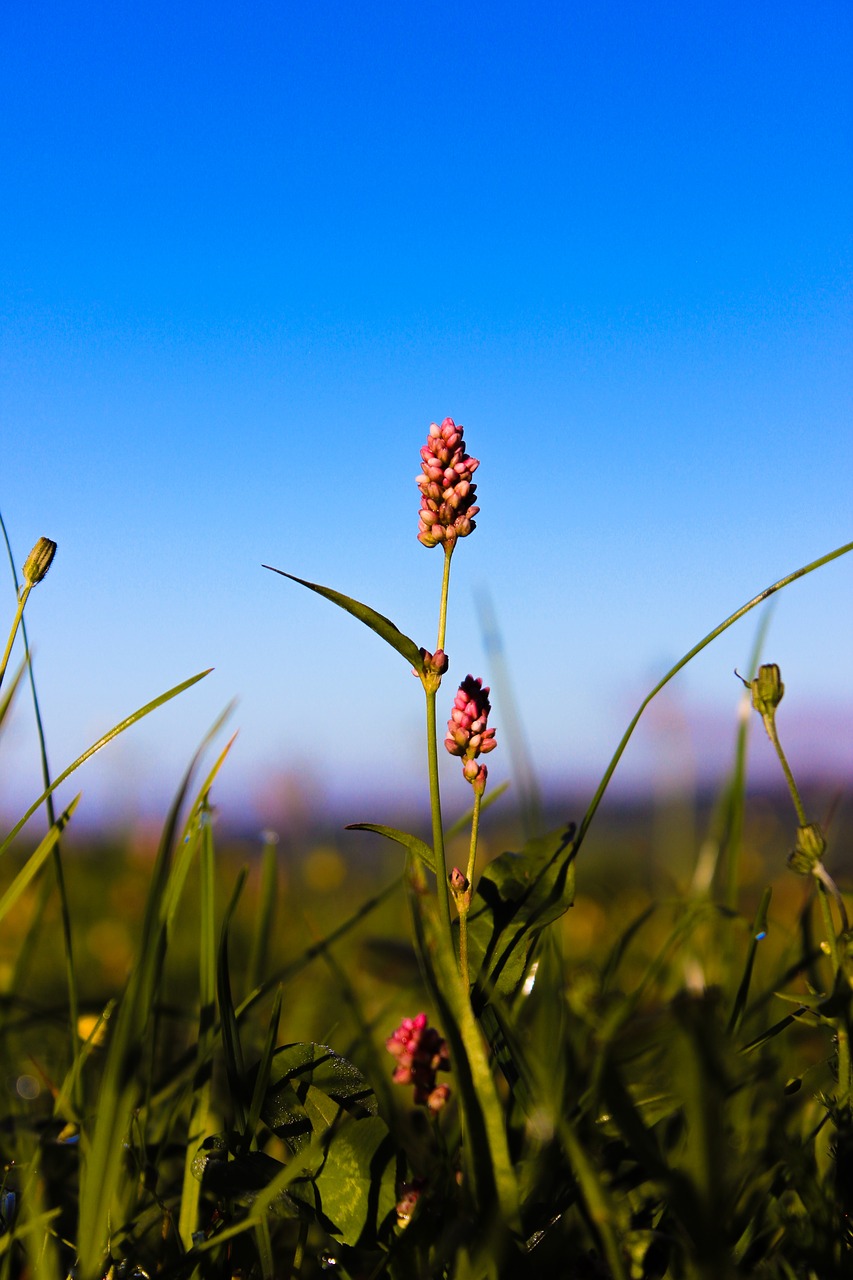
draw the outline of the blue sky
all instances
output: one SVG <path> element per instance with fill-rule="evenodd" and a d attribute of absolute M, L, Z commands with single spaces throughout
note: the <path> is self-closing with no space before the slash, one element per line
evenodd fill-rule
<path fill-rule="evenodd" d="M 215 673 L 78 775 L 91 815 L 157 811 L 205 729 L 233 696 L 239 737 L 219 799 L 262 823 L 282 773 L 337 796 L 417 794 L 421 723 L 420 691 L 398 657 L 332 607 L 259 568 L 268 562 L 369 601 L 424 645 L 433 640 L 441 558 L 416 542 L 418 452 L 430 421 L 456 417 L 480 466 L 478 529 L 456 554 L 448 645 L 455 675 L 489 674 L 475 608 L 477 591 L 492 595 L 533 757 L 543 777 L 566 792 L 595 779 L 645 689 L 698 638 L 763 586 L 851 538 L 851 231 L 853 227 L 853 16 L 847 4 L 345 4 L 69 4 L 9 4 L 2 15 L 0 264 L 2 508 L 19 560 L 42 533 L 60 544 L 55 566 L 28 609 L 53 767 L 58 771 L 112 723 L 182 678 L 212 664 Z M 795 586 L 777 603 L 766 654 L 782 665 L 793 742 L 812 765 L 850 775 L 853 704 L 853 559 Z M 699 775 L 720 769 L 755 625 L 744 621 L 680 678 L 669 705 Z M 1 753 L 0 807 L 34 795 L 37 757 L 23 700 Z M 644 784 L 668 757 L 659 728 L 645 729 L 624 761 L 624 780 Z M 509 769 L 499 751 L 489 761 L 496 779 Z"/>

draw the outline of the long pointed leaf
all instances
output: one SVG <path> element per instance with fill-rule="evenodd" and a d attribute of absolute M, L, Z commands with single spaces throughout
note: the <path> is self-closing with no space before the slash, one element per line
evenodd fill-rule
<path fill-rule="evenodd" d="M 377 634 L 406 659 L 420 674 L 423 670 L 423 659 L 419 648 L 409 637 L 403 634 L 391 620 L 366 605 L 332 589 L 307 581 L 269 565 L 263 567 L 283 576 L 317 593 L 356 617 Z"/>
<path fill-rule="evenodd" d="M 346 830 L 361 830 L 374 832 L 387 838 L 405 847 L 408 851 L 421 860 L 428 869 L 434 873 L 436 864 L 433 850 L 428 847 L 424 841 L 415 836 L 384 825 L 365 823 L 355 823 L 346 825 Z"/>

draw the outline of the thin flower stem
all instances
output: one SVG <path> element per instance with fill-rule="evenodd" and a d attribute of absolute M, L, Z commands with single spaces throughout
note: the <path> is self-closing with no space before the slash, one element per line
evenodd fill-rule
<path fill-rule="evenodd" d="M 433 843 L 435 862 L 439 910 L 447 946 L 453 948 L 449 889 L 448 885 L 441 805 L 438 760 L 438 747 L 436 709 L 436 692 L 426 691 L 428 761 Z"/>
<path fill-rule="evenodd" d="M 475 790 L 474 807 L 473 807 L 469 856 L 466 872 L 468 887 L 464 898 L 459 905 L 459 964 L 462 980 L 466 990 L 470 990 L 470 977 L 468 961 L 468 946 L 467 923 L 471 900 L 472 885 L 475 867 L 479 827 L 480 812 L 482 796 L 479 790 Z"/>
<path fill-rule="evenodd" d="M 3 657 L 0 663 L 0 686 L 5 674 L 18 629 L 21 623 L 25 606 L 31 589 L 30 585 L 25 585 L 18 597 L 17 608 Z"/>
<path fill-rule="evenodd" d="M 451 558 L 456 543 L 444 544 L 445 554 L 440 606 L 437 644 L 436 648 L 440 651 L 444 649 L 447 615 L 447 607 L 449 587 Z"/>
<path fill-rule="evenodd" d="M 839 1093 L 837 1101 L 842 1107 L 849 1103 L 851 1092 L 851 1063 L 849 1035 L 845 1019 L 841 1017 L 834 1020 L 837 1037 L 837 1066 Z M 833 971 L 833 984 L 837 982 L 840 963 L 838 944 L 830 903 L 831 890 L 822 876 L 817 875 L 819 898 Z M 826 878 L 834 886 L 827 874 Z M 843 901 L 841 907 L 843 912 Z"/>
<path fill-rule="evenodd" d="M 800 826 L 807 826 L 807 817 L 792 773 L 778 737 L 775 722 L 775 716 L 766 714 L 763 718 L 766 731 L 778 757 L 789 788 Z"/>

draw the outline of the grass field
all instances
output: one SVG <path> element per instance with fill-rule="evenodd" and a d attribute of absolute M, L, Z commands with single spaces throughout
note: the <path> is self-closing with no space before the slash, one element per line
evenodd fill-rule
<path fill-rule="evenodd" d="M 419 677 L 425 692 L 425 783 L 431 799 L 428 833 L 378 826 L 339 834 L 321 829 L 298 849 L 268 837 L 235 847 L 214 818 L 217 777 L 229 762 L 214 733 L 179 785 L 157 846 L 74 844 L 74 807 L 55 813 L 51 795 L 80 761 L 55 778 L 0 844 L 0 1042 L 4 1102 L 0 1125 L 0 1277 L 105 1277 L 515 1277 L 844 1277 L 853 1266 L 853 1131 L 850 1045 L 853 947 L 848 918 L 850 816 L 842 803 L 828 824 L 784 752 L 781 672 L 757 656 L 744 686 L 754 732 L 765 732 L 779 760 L 781 793 L 772 800 L 747 793 L 745 717 L 733 728 L 731 774 L 674 843 L 664 815 L 599 808 L 643 707 L 691 657 L 771 592 L 742 606 L 676 664 L 640 707 L 596 792 L 581 810 L 549 823 L 529 797 L 490 792 L 485 757 L 497 748 L 488 689 L 470 675 L 449 693 L 443 647 L 452 553 L 475 527 L 475 460 L 465 453 L 461 430 L 448 420 L 432 427 L 422 454 L 420 541 L 444 551 L 436 649 L 422 648 L 367 605 L 295 578 L 375 631 Z M 44 580 L 56 547 L 43 538 L 25 562 L 0 679 L 6 671 L 30 592 Z M 455 825 L 444 820 L 437 762 L 441 746 L 457 759 L 471 810 Z M 3 689 L 0 719 L 26 690 L 28 647 Z M 197 675 L 121 722 L 95 749 L 196 681 Z M 773 591 L 851 549 L 845 546 L 781 580 Z"/>

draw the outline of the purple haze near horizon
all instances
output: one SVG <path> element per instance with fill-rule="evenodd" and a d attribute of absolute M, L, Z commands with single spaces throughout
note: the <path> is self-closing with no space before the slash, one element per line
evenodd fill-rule
<path fill-rule="evenodd" d="M 260 569 L 267 562 L 367 601 L 431 648 L 442 564 L 416 541 L 418 451 L 430 421 L 453 415 L 480 463 L 478 528 L 455 555 L 450 627 L 451 686 L 469 670 L 494 680 L 478 620 L 478 598 L 491 597 L 533 763 L 550 788 L 574 792 L 595 782 L 644 692 L 685 650 L 762 587 L 851 538 L 851 211 L 853 207 L 853 15 L 847 4 L 600 5 L 212 5 L 78 6 L 53 0 L 4 10 L 2 262 L 2 508 L 19 564 L 39 534 L 59 542 L 56 564 L 27 609 L 52 765 L 57 773 L 112 724 L 167 688 L 211 664 L 215 673 L 92 761 L 67 787 L 85 791 L 81 822 L 160 811 L 196 744 L 232 696 L 240 734 L 216 794 L 221 807 L 262 824 L 275 809 L 280 780 L 352 804 L 353 817 L 382 820 L 383 797 L 423 796 L 420 691 L 399 657 L 329 604 Z M 764 653 L 782 666 L 793 766 L 849 780 L 851 770 L 853 561 L 842 559 L 779 596 Z M 758 616 L 753 613 L 684 671 L 658 719 L 643 726 L 618 775 L 623 787 L 655 785 L 684 771 L 705 781 L 725 766 L 739 695 L 731 668 L 747 664 Z M 39 791 L 30 709 L 22 696 L 1 748 L 0 808 L 10 812 Z M 467 798 L 448 758 L 448 806 L 457 811 Z M 508 751 L 489 757 L 495 782 L 510 774 Z M 492 719 L 505 739 L 499 687 Z M 773 774 L 757 735 L 755 759 Z"/>

